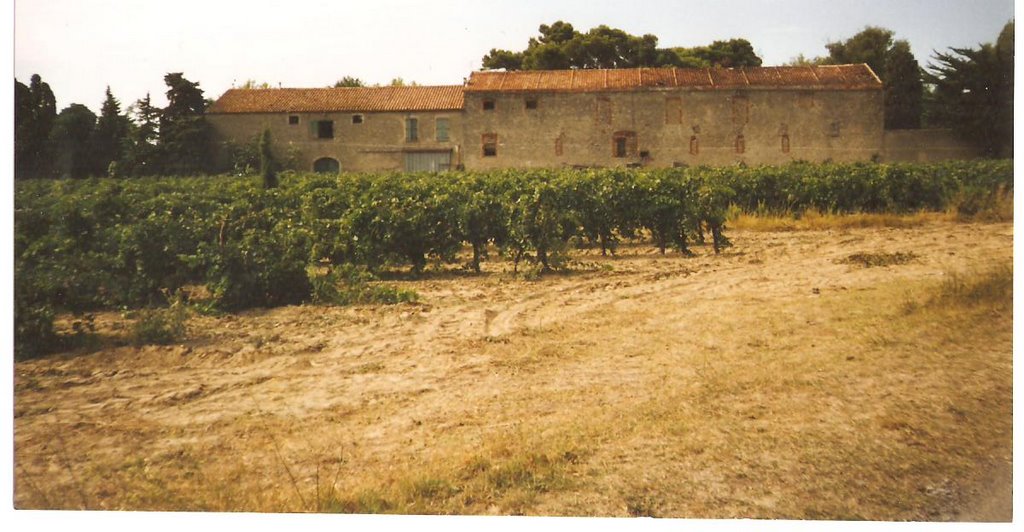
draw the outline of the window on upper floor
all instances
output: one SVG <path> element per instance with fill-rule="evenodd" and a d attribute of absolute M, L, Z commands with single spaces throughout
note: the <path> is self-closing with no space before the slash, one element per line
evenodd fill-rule
<path fill-rule="evenodd" d="M 360 114 L 355 114 L 351 116 L 352 124 L 362 124 L 364 120 L 364 116 Z"/>
<path fill-rule="evenodd" d="M 538 102 L 537 98 L 527 98 L 525 101 L 525 110 L 536 110 L 538 107 Z"/>
<path fill-rule="evenodd" d="M 331 120 L 321 120 L 317 122 L 317 138 L 324 139 L 330 139 L 334 138 L 334 122 Z"/>
<path fill-rule="evenodd" d="M 288 117 L 288 121 L 289 125 L 295 125 L 299 124 L 299 116 L 295 115 L 291 115 Z"/>
<path fill-rule="evenodd" d="M 489 98 L 483 100 L 482 105 L 482 109 L 485 111 L 491 111 L 495 110 L 495 100 Z"/>
<path fill-rule="evenodd" d="M 667 97 L 665 101 L 665 124 L 682 124 L 682 102 L 680 97 Z"/>
<path fill-rule="evenodd" d="M 406 118 L 406 142 L 414 142 L 418 141 L 418 119 L 414 118 Z"/>
<path fill-rule="evenodd" d="M 449 118 L 437 118 L 435 124 L 435 133 L 436 141 L 441 142 L 445 142 L 449 141 Z"/>
<path fill-rule="evenodd" d="M 596 98 L 595 105 L 595 120 L 598 125 L 607 125 L 612 123 L 612 104 L 609 98 L 601 96 Z"/>

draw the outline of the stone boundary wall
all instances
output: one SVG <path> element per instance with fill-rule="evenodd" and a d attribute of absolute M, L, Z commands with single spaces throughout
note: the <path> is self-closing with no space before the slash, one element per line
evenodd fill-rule
<path fill-rule="evenodd" d="M 957 137 L 951 129 L 908 129 L 904 130 L 884 130 L 882 144 L 882 158 L 884 162 L 930 162 L 954 159 L 973 159 L 981 156 L 980 151 L 973 145 Z"/>

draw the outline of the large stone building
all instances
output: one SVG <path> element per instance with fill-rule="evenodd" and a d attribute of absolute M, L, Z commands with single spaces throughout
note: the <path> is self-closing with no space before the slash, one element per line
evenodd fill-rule
<path fill-rule="evenodd" d="M 307 89 L 230 89 L 207 110 L 218 145 L 249 142 L 264 129 L 269 129 L 279 158 L 291 157 L 296 169 L 323 171 L 425 170 L 564 167 L 569 166 L 640 166 L 663 167 L 685 165 L 778 164 L 793 160 L 823 161 L 918 160 L 971 156 L 945 132 L 885 132 L 884 125 L 883 85 L 867 65 L 852 65 L 718 69 L 649 68 L 606 70 L 474 72 L 462 86 Z"/>

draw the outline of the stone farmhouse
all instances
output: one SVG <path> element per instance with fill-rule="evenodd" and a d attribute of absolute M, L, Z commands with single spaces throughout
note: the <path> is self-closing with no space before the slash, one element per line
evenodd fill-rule
<path fill-rule="evenodd" d="M 867 65 L 690 69 L 664 68 L 543 71 L 474 71 L 463 85 L 305 89 L 230 89 L 206 111 L 218 147 L 249 142 L 264 129 L 270 130 L 276 156 L 292 158 L 295 169 L 337 173 L 341 171 L 440 171 L 459 168 L 471 169 L 635 166 L 664 167 L 689 165 L 780 164 L 795 160 L 820 161 L 919 161 L 970 157 L 975 154 L 945 130 L 884 131 L 883 84 Z"/>

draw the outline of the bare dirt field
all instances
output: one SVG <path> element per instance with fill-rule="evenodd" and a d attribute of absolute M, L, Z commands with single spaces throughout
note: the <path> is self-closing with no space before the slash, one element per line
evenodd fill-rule
<path fill-rule="evenodd" d="M 715 518 L 916 520 L 1008 520 L 1012 424 L 1012 309 L 992 304 L 928 304 L 952 274 L 970 275 L 1012 265 L 1012 224 L 969 224 L 934 221 L 914 227 L 781 232 L 730 231 L 734 246 L 718 256 L 699 246 L 694 258 L 659 254 L 642 244 L 624 246 L 614 258 L 591 251 L 576 252 L 573 272 L 528 280 L 510 275 L 511 264 L 491 261 L 482 276 L 442 271 L 397 283 L 420 293 L 420 303 L 389 306 L 331 307 L 300 306 L 189 320 L 189 341 L 176 346 L 123 346 L 15 363 L 15 502 L 17 508 L 440 513 Z M 116 335 L 124 321 L 113 314 L 98 316 L 101 333 Z M 857 259 L 865 256 L 890 257 L 889 264 Z"/>

